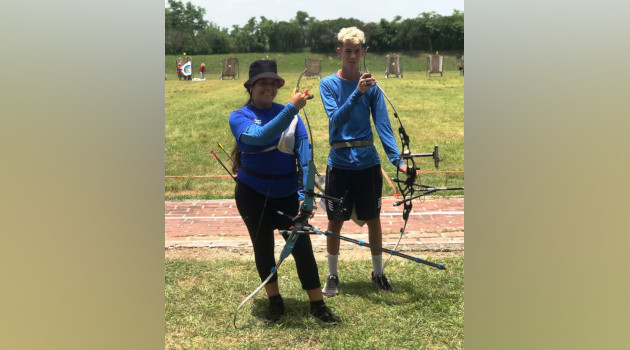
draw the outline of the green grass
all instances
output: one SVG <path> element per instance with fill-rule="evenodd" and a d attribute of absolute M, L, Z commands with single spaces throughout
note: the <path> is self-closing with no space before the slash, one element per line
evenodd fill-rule
<path fill-rule="evenodd" d="M 211 156 L 207 149 L 212 148 L 225 162 L 228 158 L 217 148 L 215 139 L 230 151 L 234 143 L 228 124 L 228 118 L 231 112 L 243 106 L 248 97 L 243 85 L 247 78 L 247 67 L 251 61 L 264 57 L 264 54 L 238 54 L 240 65 L 240 78 L 235 80 L 218 80 L 221 69 L 221 59 L 230 55 L 193 56 L 194 70 L 198 76 L 198 66 L 203 61 L 207 66 L 206 82 L 178 81 L 173 67 L 176 56 L 167 56 L 165 69 L 169 77 L 165 84 L 165 143 L 165 176 L 192 176 L 225 175 L 225 171 Z M 368 54 L 368 68 L 373 72 L 396 109 L 410 137 L 412 153 L 430 153 L 436 143 L 440 146 L 440 154 L 444 159 L 438 170 L 449 171 L 464 171 L 464 80 L 457 69 L 459 61 L 456 57 L 445 57 L 445 76 L 434 75 L 426 77 L 426 55 L 409 56 L 403 55 L 403 78 L 384 78 L 384 55 Z M 166 200 L 232 198 L 234 182 L 230 179 L 198 178 L 165 178 Z M 302 79 L 301 89 L 309 88 L 316 98 L 308 103 L 305 110 L 313 132 L 316 166 L 321 173 L 325 172 L 328 151 L 328 120 L 319 97 L 318 78 Z M 280 74 L 286 81 L 286 86 L 279 90 L 276 102 L 286 104 L 304 66 L 304 57 L 310 57 L 308 53 L 268 54 L 277 59 Z M 464 174 L 422 174 L 422 183 L 436 186 L 464 187 Z M 324 58 L 322 68 L 322 77 L 331 74 L 341 67 L 337 57 Z M 394 176 L 395 169 L 386 158 L 376 132 L 374 131 L 376 144 L 385 170 Z M 432 160 L 424 158 L 418 162 L 422 171 L 435 171 Z M 398 141 L 398 122 L 394 119 L 392 107 L 388 105 L 392 126 Z M 383 195 L 390 196 L 394 192 L 385 182 Z M 443 195 L 459 195 L 464 191 L 438 192 Z M 315 59 L 323 55 L 312 54 Z"/>
<path fill-rule="evenodd" d="M 232 318 L 237 306 L 260 282 L 252 261 L 236 260 L 201 261 L 197 260 L 166 260 L 165 291 L 166 349 L 435 349 L 459 349 L 464 347 L 464 257 L 459 256 L 432 260 L 445 264 L 447 270 L 443 271 L 405 260 L 391 260 L 387 273 L 392 284 L 396 289 L 395 293 L 378 292 L 369 279 L 372 264 L 367 260 L 340 260 L 341 277 L 340 295 L 325 300 L 343 320 L 343 324 L 333 327 L 322 326 L 307 316 L 308 299 L 299 282 L 293 259 L 289 258 L 280 269 L 279 282 L 287 313 L 278 323 L 269 326 L 263 319 L 268 299 L 262 290 L 240 310 L 238 318 L 239 329 L 233 329 Z M 320 274 L 325 270 L 324 262 L 318 262 Z"/>

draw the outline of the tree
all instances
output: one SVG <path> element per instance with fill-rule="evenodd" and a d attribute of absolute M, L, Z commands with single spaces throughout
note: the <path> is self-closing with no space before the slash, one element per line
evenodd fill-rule
<path fill-rule="evenodd" d="M 302 45 L 306 47 L 310 47 L 310 43 L 307 37 L 307 33 L 311 24 L 314 22 L 314 18 L 309 16 L 307 12 L 302 11 L 298 11 L 295 18 L 290 22 L 295 24 L 299 27 L 299 31 L 300 39 L 303 43 Z"/>
<path fill-rule="evenodd" d="M 425 37 L 428 42 L 429 50 L 432 54 L 434 51 L 433 45 L 433 41 L 439 33 L 438 19 L 441 16 L 434 12 L 423 12 L 421 14 L 422 20 L 421 24 L 423 29 L 426 34 Z"/>
<path fill-rule="evenodd" d="M 444 26 L 443 31 L 446 35 L 445 39 L 448 43 L 449 49 L 454 50 L 459 50 L 463 51 L 464 47 L 464 13 L 458 10 L 454 10 L 453 15 L 444 17 Z"/>
<path fill-rule="evenodd" d="M 197 54 L 230 53 L 230 44 L 229 35 L 226 29 L 222 29 L 212 23 L 210 23 L 207 27 L 198 33 L 196 42 L 197 44 L 196 50 Z"/>
<path fill-rule="evenodd" d="M 382 19 L 377 23 L 365 23 L 353 18 L 342 18 L 320 21 L 303 11 L 297 11 L 295 17 L 288 22 L 275 22 L 262 16 L 258 22 L 253 16 L 242 28 L 235 24 L 229 31 L 203 19 L 206 12 L 203 8 L 177 0 L 168 0 L 168 6 L 165 10 L 165 50 L 167 54 L 180 54 L 184 52 L 195 54 L 205 54 L 235 52 L 294 52 L 309 48 L 313 52 L 333 53 L 337 45 L 337 35 L 340 29 L 353 26 L 357 27 L 365 33 L 366 41 L 372 51 L 380 52 L 410 50 L 425 50 L 433 53 L 437 50 L 464 50 L 464 13 L 456 9 L 451 16 L 442 16 L 432 12 L 424 12 L 416 17 L 403 20 L 401 16 L 396 16 L 392 22 Z"/>
<path fill-rule="evenodd" d="M 259 26 L 261 34 L 261 40 L 264 40 L 263 51 L 265 52 L 274 51 L 271 48 L 273 44 L 276 28 L 276 23 L 272 20 L 270 20 L 263 16 L 261 16 Z"/>
<path fill-rule="evenodd" d="M 338 43 L 337 34 L 342 28 L 355 26 L 361 29 L 364 25 L 362 21 L 352 18 L 347 19 L 341 18 L 333 20 L 313 21 L 310 26 L 307 34 L 308 40 L 312 43 L 311 47 L 311 51 L 329 53 L 335 50 Z"/>
<path fill-rule="evenodd" d="M 421 42 L 423 34 L 421 26 L 421 21 L 417 17 L 412 19 L 406 19 L 400 23 L 399 30 L 398 34 L 399 38 L 400 47 L 407 49 L 411 51 L 416 50 L 420 50 L 422 46 Z"/>
<path fill-rule="evenodd" d="M 380 20 L 379 24 L 376 28 L 376 32 L 372 37 L 370 42 L 370 46 L 376 51 L 382 52 L 394 50 L 399 51 L 400 46 L 399 42 L 398 31 L 399 24 L 397 23 L 401 20 L 401 16 L 397 16 L 392 22 L 388 22 L 387 20 L 383 19 Z"/>
<path fill-rule="evenodd" d="M 303 40 L 301 35 L 296 35 L 301 29 L 296 23 L 292 23 L 281 21 L 275 26 L 275 30 L 273 34 L 273 37 L 270 41 L 270 47 L 271 51 L 288 52 L 292 52 L 297 51 L 303 47 Z"/>
<path fill-rule="evenodd" d="M 196 37 L 198 33 L 205 29 L 208 24 L 203 18 L 206 10 L 201 7 L 196 6 L 189 2 L 185 4 L 180 1 L 174 0 L 168 0 L 169 6 L 165 10 L 165 48 L 167 53 L 178 53 L 187 50 L 194 54 Z"/>
<path fill-rule="evenodd" d="M 236 52 L 265 52 L 265 48 L 267 44 L 267 38 L 263 36 L 263 34 L 255 17 L 251 17 L 245 25 L 240 29 L 238 25 L 234 25 L 230 35 L 232 39 L 233 46 Z"/>

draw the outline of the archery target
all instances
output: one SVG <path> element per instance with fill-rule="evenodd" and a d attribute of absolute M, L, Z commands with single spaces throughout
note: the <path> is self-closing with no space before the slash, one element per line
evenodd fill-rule
<path fill-rule="evenodd" d="M 192 66 L 190 61 L 186 63 L 185 63 L 183 67 L 182 66 L 182 71 L 185 76 L 187 76 L 191 75 L 192 71 Z"/>

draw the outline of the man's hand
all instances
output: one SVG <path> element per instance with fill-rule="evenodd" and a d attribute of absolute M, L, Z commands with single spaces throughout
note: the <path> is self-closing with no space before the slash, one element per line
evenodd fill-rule
<path fill-rule="evenodd" d="M 406 174 L 409 179 L 410 175 L 408 172 L 408 168 L 407 165 L 403 164 L 398 169 L 402 172 Z M 419 173 L 417 169 L 416 169 L 415 173 L 415 177 L 417 178 Z"/>
<path fill-rule="evenodd" d="M 365 93 L 368 89 L 375 87 L 377 82 L 375 78 L 373 78 L 371 73 L 365 73 L 360 77 L 359 82 L 357 88 L 361 93 Z"/>

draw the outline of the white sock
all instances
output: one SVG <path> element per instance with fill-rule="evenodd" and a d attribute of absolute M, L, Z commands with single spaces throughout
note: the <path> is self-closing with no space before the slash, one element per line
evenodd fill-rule
<path fill-rule="evenodd" d="M 382 274 L 383 271 L 382 266 L 382 254 L 380 255 L 372 255 L 372 261 L 374 274 L 377 275 Z"/>
<path fill-rule="evenodd" d="M 328 254 L 327 257 L 328 263 L 328 267 L 329 275 L 334 275 L 338 276 L 338 273 L 337 266 L 339 254 L 335 255 Z"/>

